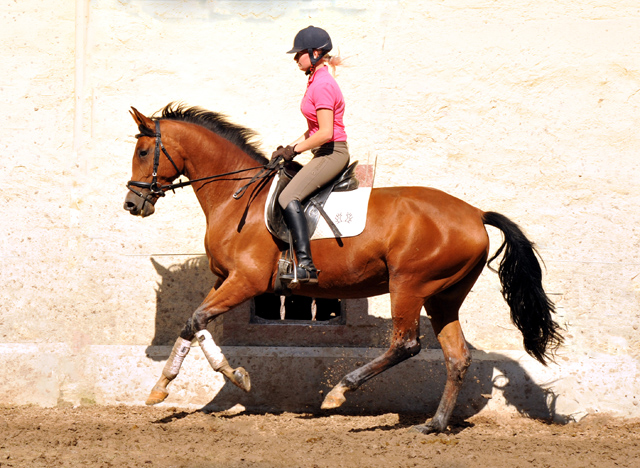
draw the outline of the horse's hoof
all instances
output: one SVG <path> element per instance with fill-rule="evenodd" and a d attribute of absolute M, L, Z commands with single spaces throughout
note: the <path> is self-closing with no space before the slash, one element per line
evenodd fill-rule
<path fill-rule="evenodd" d="M 160 390 L 153 388 L 149 396 L 146 401 L 146 405 L 150 406 L 158 404 L 162 402 L 167 398 L 168 394 L 168 392 Z"/>
<path fill-rule="evenodd" d="M 251 383 L 249 374 L 244 368 L 240 367 L 232 371 L 231 378 L 230 377 L 231 382 L 241 389 L 245 391 L 245 392 L 249 392 L 251 388 Z"/>
<path fill-rule="evenodd" d="M 407 431 L 411 433 L 432 434 L 441 432 L 443 432 L 431 425 L 427 424 L 424 425 L 419 425 L 413 426 Z"/>
<path fill-rule="evenodd" d="M 340 391 L 333 389 L 325 398 L 321 406 L 321 409 L 326 410 L 334 409 L 340 407 L 346 400 L 344 394 Z"/>

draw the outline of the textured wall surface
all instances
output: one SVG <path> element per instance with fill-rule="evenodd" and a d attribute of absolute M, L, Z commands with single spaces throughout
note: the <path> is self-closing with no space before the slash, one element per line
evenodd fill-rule
<path fill-rule="evenodd" d="M 148 346 L 172 344 L 165 317 L 170 315 L 184 321 L 214 281 L 202 264 L 204 219 L 191 189 L 160 200 L 155 216 L 142 220 L 122 210 L 137 128 L 127 113 L 130 105 L 149 115 L 175 100 L 225 113 L 234 121 L 258 131 L 265 152 L 296 139 L 305 128 L 297 105 L 307 83 L 287 52 L 297 31 L 311 24 L 327 28 L 346 63 L 337 76 L 347 102 L 346 122 L 352 156 L 362 162 L 377 160 L 376 186 L 423 185 L 437 187 L 486 210 L 501 212 L 519 223 L 537 244 L 546 264 L 545 285 L 558 307 L 558 319 L 567 330 L 557 367 L 546 371 L 521 357 L 532 379 L 553 393 L 566 414 L 608 411 L 621 416 L 639 416 L 640 372 L 640 252 L 639 248 L 640 202 L 640 10 L 635 1 L 388 1 L 241 1 L 64 0 L 4 2 L 0 6 L 2 57 L 0 132 L 0 207 L 4 220 L 0 228 L 0 402 L 51 404 L 62 401 L 135 402 L 140 399 L 109 396 L 95 386 L 97 372 L 114 376 L 124 389 L 128 376 L 146 389 L 157 378 L 157 365 L 144 355 Z M 496 275 L 485 270 L 463 308 L 462 319 L 467 340 L 479 352 L 521 356 L 521 338 L 511 324 Z M 372 318 L 389 319 L 388 297 L 371 298 L 366 311 Z M 87 364 L 101 355 L 114 356 L 99 367 Z M 490 231 L 494 249 L 501 241 L 499 233 Z"/>

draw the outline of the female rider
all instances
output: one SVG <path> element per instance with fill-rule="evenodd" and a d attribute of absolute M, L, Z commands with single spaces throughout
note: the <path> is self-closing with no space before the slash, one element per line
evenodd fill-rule
<path fill-rule="evenodd" d="M 279 148 L 272 154 L 272 159 L 281 156 L 288 161 L 304 151 L 311 150 L 313 157 L 294 177 L 280 195 L 278 201 L 283 211 L 284 219 L 292 235 L 293 245 L 297 261 L 297 269 L 295 275 L 300 283 L 318 283 L 318 272 L 311 257 L 309 233 L 301 202 L 314 192 L 329 182 L 348 166 L 349 160 L 347 141 L 343 120 L 345 104 L 340 88 L 329 71 L 329 67 L 335 68 L 340 62 L 339 58 L 326 55 L 332 48 L 331 39 L 327 32 L 320 28 L 310 26 L 298 32 L 294 40 L 294 46 L 288 53 L 295 54 L 294 59 L 300 68 L 309 77 L 306 91 L 301 103 L 301 110 L 307 121 L 307 129 L 304 134 L 288 146 Z M 281 276 L 284 281 L 293 281 L 294 273 Z"/>

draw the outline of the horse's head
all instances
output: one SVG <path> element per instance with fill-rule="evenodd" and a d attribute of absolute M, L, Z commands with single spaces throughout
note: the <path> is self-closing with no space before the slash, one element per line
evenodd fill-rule
<path fill-rule="evenodd" d="M 165 194 L 162 187 L 170 183 L 182 173 L 183 158 L 177 158 L 177 151 L 170 157 L 170 152 L 166 150 L 161 137 L 159 120 L 153 120 L 143 115 L 132 106 L 131 115 L 138 126 L 139 132 L 132 162 L 132 176 L 127 185 L 129 191 L 125 198 L 124 209 L 134 215 L 145 217 L 154 213 L 156 200 Z"/>

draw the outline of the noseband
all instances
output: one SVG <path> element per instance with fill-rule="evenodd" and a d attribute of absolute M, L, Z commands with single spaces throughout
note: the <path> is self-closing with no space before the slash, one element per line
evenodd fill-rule
<path fill-rule="evenodd" d="M 176 170 L 177 176 L 181 175 L 181 172 L 165 148 L 161 140 L 160 121 L 156 119 L 155 124 L 155 133 L 152 135 L 143 133 L 136 135 L 136 139 L 144 136 L 155 137 L 155 143 L 152 182 L 128 181 L 126 187 L 133 193 L 144 200 L 144 202 L 153 203 L 152 198 L 156 197 L 164 197 L 166 191 L 171 190 L 175 193 L 175 189 L 191 185 L 196 182 L 215 179 L 226 176 L 258 169 L 263 169 L 257 174 L 251 178 L 250 182 L 234 193 L 233 198 L 237 199 L 241 198 L 247 188 L 252 184 L 258 180 L 270 177 L 275 171 L 282 160 L 282 156 L 270 161 L 266 166 L 259 166 L 215 175 L 183 182 L 179 180 L 178 183 L 159 186 L 157 179 L 157 174 L 160 158 L 160 151 L 162 151 Z M 139 190 L 135 190 L 134 187 L 140 189 L 146 189 L 150 191 L 146 194 Z M 248 178 L 231 179 L 234 180 L 244 180 Z"/>

